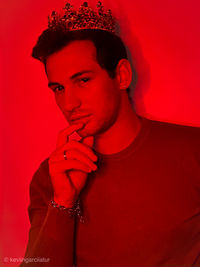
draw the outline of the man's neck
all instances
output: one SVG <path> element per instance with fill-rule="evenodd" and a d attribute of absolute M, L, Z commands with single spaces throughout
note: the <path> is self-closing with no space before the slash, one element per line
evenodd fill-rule
<path fill-rule="evenodd" d="M 98 152 L 102 154 L 114 154 L 119 152 L 123 150 L 131 144 L 134 140 L 140 131 L 141 127 L 141 122 L 139 118 L 134 111 L 128 98 L 126 95 L 122 95 L 122 99 L 121 106 L 118 117 L 115 123 L 105 132 L 95 137 L 95 140 L 94 149 Z"/>

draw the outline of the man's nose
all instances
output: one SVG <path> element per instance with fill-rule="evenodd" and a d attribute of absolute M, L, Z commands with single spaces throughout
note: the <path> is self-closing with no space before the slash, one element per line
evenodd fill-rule
<path fill-rule="evenodd" d="M 77 93 L 75 92 L 74 88 L 70 88 L 69 90 L 69 88 L 65 90 L 64 97 L 64 101 L 65 105 L 64 106 L 65 110 L 69 112 L 80 106 L 81 102 L 79 97 Z"/>

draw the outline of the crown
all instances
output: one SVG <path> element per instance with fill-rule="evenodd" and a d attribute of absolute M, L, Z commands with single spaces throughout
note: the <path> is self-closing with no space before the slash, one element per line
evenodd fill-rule
<path fill-rule="evenodd" d="M 111 10 L 109 9 L 105 12 L 101 2 L 99 1 L 97 4 L 97 9 L 96 11 L 89 7 L 87 2 L 83 3 L 78 10 L 75 10 L 71 4 L 67 2 L 61 13 L 59 15 L 56 11 L 52 11 L 52 14 L 48 16 L 48 28 L 52 30 L 56 30 L 58 28 L 63 28 L 64 31 L 69 31 L 87 29 L 99 29 L 115 33 L 115 25 L 116 23 L 114 18 L 113 18 Z"/>

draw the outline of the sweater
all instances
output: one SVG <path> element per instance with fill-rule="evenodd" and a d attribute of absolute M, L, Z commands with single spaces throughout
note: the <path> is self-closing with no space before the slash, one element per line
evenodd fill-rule
<path fill-rule="evenodd" d="M 141 128 L 139 133 L 131 144 L 123 150 L 114 154 L 106 155 L 96 152 L 98 159 L 97 165 L 98 169 L 88 175 L 87 182 L 80 195 L 85 223 L 80 223 L 78 219 L 69 217 L 68 213 L 48 205 L 53 196 L 53 188 L 48 167 L 48 158 L 43 161 L 34 175 L 30 184 L 30 204 L 28 208 L 28 212 L 31 225 L 29 232 L 29 239 L 25 255 L 26 263 L 22 263 L 20 267 L 30 266 L 63 267 L 155 267 L 159 266 L 166 267 L 185 267 L 200 266 L 200 128 L 155 121 L 141 117 Z M 46 262 L 41 262 L 44 257 Z"/>

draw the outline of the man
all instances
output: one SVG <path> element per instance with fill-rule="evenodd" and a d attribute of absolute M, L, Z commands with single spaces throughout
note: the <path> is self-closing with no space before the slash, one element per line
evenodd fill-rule
<path fill-rule="evenodd" d="M 99 13 L 93 13 L 85 2 L 77 14 L 68 3 L 64 21 L 54 12 L 49 21 L 49 28 L 42 34 L 33 50 L 33 56 L 44 63 L 49 85 L 55 95 L 56 102 L 69 123 L 68 127 L 59 133 L 56 149 L 40 166 L 31 181 L 29 214 L 31 225 L 28 244 L 25 257 L 28 261 L 20 266 L 27 266 L 94 267 L 103 266 L 107 267 L 138 266 L 152 267 L 157 266 L 198 266 L 200 247 L 200 128 L 176 125 L 148 120 L 136 114 L 132 107 L 128 91 L 132 78 L 132 72 L 123 43 L 113 30 L 111 13 L 103 14 L 102 7 L 99 3 Z M 76 131 L 81 140 L 73 140 L 69 138 Z M 46 258 L 46 262 L 40 259 Z"/>

